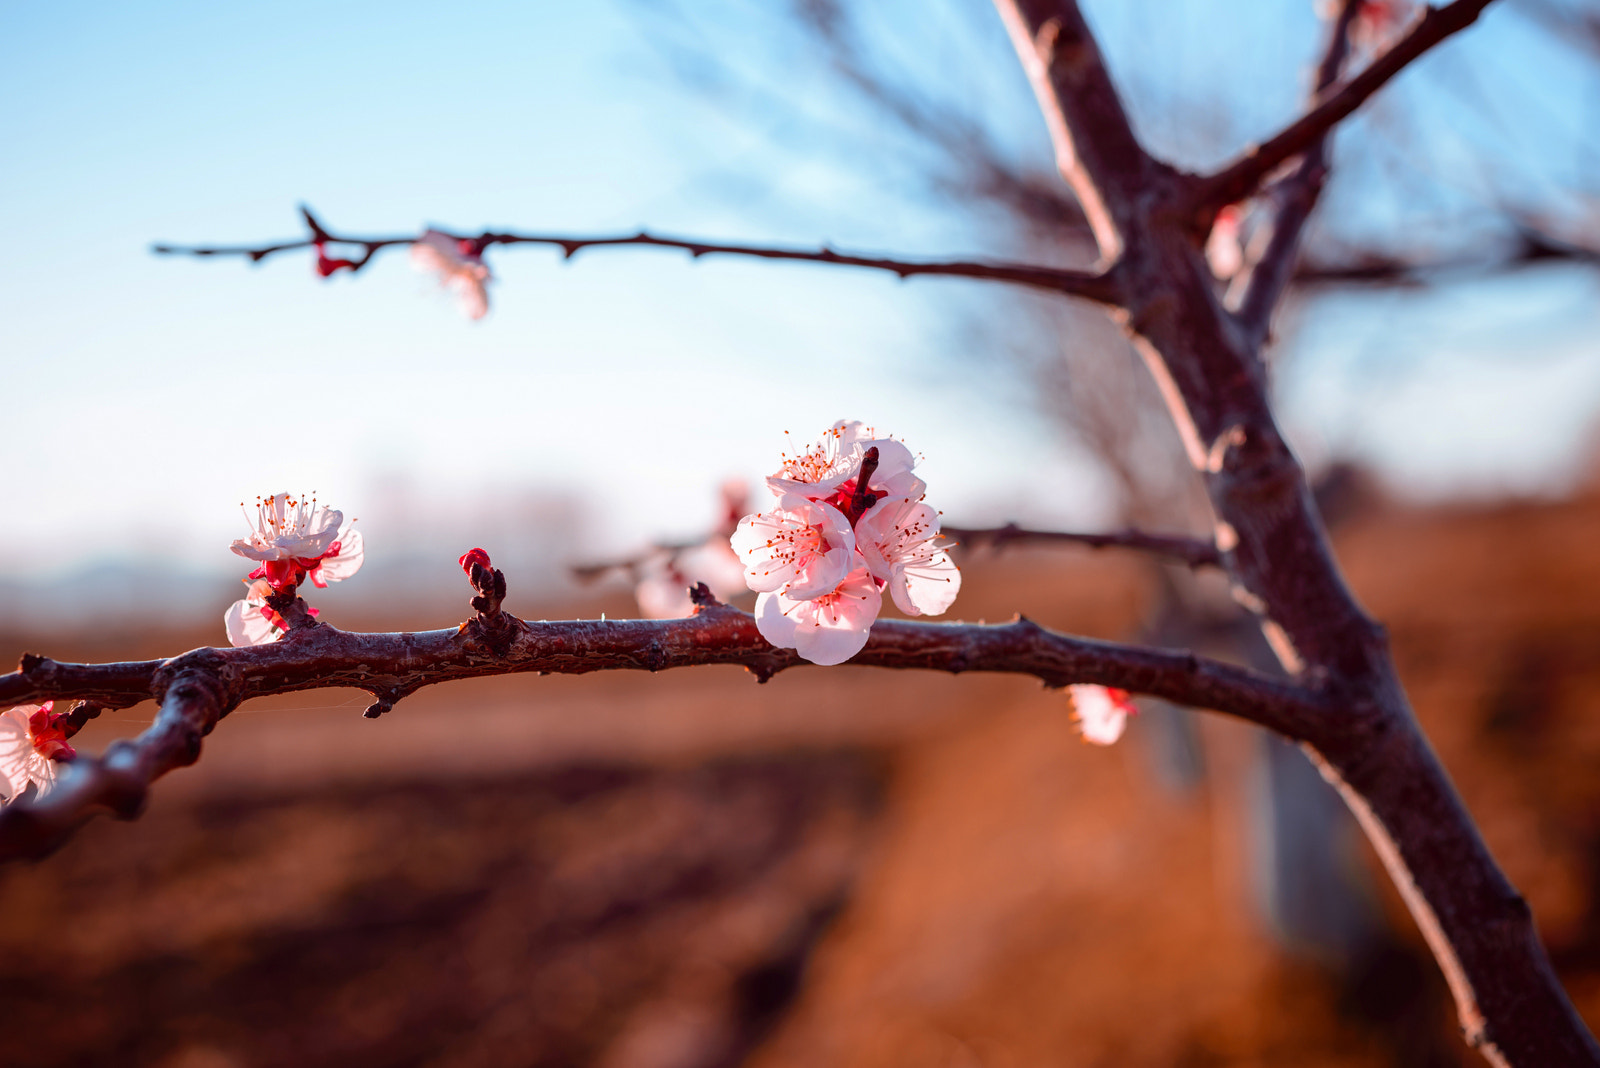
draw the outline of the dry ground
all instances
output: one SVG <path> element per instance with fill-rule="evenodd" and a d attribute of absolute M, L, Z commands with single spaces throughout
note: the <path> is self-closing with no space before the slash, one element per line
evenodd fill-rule
<path fill-rule="evenodd" d="M 1381 890 L 1395 933 L 1383 954 L 1340 971 L 1286 954 L 1254 907 L 1249 872 L 1253 739 L 1247 728 L 1213 717 L 1202 723 L 1206 775 L 1197 788 L 1175 790 L 1157 771 L 1148 722 L 1110 751 L 1077 740 L 1062 697 L 1023 679 L 895 674 L 848 668 L 788 672 L 764 687 L 732 668 L 600 677 L 486 680 L 418 693 L 376 723 L 361 719 L 364 694 L 336 690 L 250 704 L 218 726 L 199 765 L 164 779 L 142 821 L 96 823 L 49 861 L 0 871 L 0 1064 L 309 1065 L 901 1066 L 1466 1064 L 1439 981 L 1391 894 Z M 1381 510 L 1348 526 L 1339 549 L 1362 600 L 1387 623 L 1419 712 L 1498 856 L 1529 899 L 1582 1012 L 1600 1022 L 1600 497 L 1454 513 Z M 1141 562 L 1114 555 L 1014 553 L 969 564 L 959 615 L 1002 620 L 1018 609 L 1051 626 L 1112 638 L 1135 634 L 1155 589 Z M 221 638 L 220 625 L 192 632 L 0 638 L 0 652 L 103 659 L 164 655 Z M 83 738 L 91 748 L 140 728 L 150 706 L 104 717 Z M 448 623 L 399 617 L 334 622 L 385 629 Z M 626 613 L 619 598 L 580 611 Z"/>

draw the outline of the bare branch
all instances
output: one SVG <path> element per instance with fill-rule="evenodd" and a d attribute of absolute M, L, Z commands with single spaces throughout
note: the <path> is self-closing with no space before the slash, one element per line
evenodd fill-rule
<path fill-rule="evenodd" d="M 1008 523 L 999 528 L 967 528 L 944 525 L 940 528 L 943 534 L 968 547 L 987 544 L 997 549 L 1013 543 L 1066 543 L 1082 545 L 1096 549 L 1114 547 L 1136 550 L 1170 558 L 1194 568 L 1222 566 L 1222 557 L 1216 546 L 1208 541 L 1177 535 L 1159 535 L 1136 530 L 1098 533 L 1035 530 Z"/>
<path fill-rule="evenodd" d="M 806 663 L 791 650 L 775 649 L 762 639 L 750 614 L 716 602 L 699 586 L 695 616 L 677 620 L 523 622 L 493 608 L 458 628 L 418 633 L 365 634 L 340 631 L 323 623 L 293 629 L 277 643 L 247 648 L 198 650 L 173 660 L 107 665 L 64 664 L 29 655 L 16 673 L 0 677 L 0 705 L 70 698 L 89 699 L 104 707 L 128 707 L 156 695 L 163 703 L 151 729 L 131 742 L 114 743 L 103 758 L 79 756 L 54 789 L 38 801 L 20 801 L 0 809 L 0 859 L 40 856 L 58 847 L 92 811 L 109 810 L 127 818 L 138 814 L 151 781 L 198 758 L 201 737 L 243 699 L 339 686 L 366 689 L 377 697 L 369 717 L 425 685 L 458 679 L 517 673 L 576 673 L 625 669 L 654 671 L 705 664 L 741 664 L 761 679 Z M 1064 636 L 1020 617 L 1007 625 L 951 624 L 879 620 L 854 664 L 889 668 L 1032 674 L 1051 687 L 1094 682 L 1236 715 L 1293 738 L 1314 738 L 1336 708 L 1324 695 L 1303 686 L 1191 654 Z M 494 575 L 481 568 L 474 585 L 495 589 Z M 484 616 L 509 624 L 503 643 Z"/>
<path fill-rule="evenodd" d="M 1294 270 L 1292 282 L 1295 287 L 1309 289 L 1322 287 L 1379 285 L 1422 286 L 1446 276 L 1468 276 L 1507 273 L 1547 263 L 1568 263 L 1586 266 L 1600 266 L 1600 249 L 1563 241 L 1524 223 L 1520 222 L 1515 243 L 1508 252 L 1494 258 L 1479 257 L 1428 261 L 1413 261 L 1375 254 L 1359 255 L 1346 264 L 1303 263 Z"/>
<path fill-rule="evenodd" d="M 1328 174 L 1328 133 L 1316 139 L 1292 172 L 1275 186 L 1270 197 L 1276 206 L 1270 238 L 1263 253 L 1239 281 L 1243 291 L 1235 313 L 1257 347 L 1265 343 L 1269 333 L 1271 316 L 1291 279 L 1298 254 L 1301 234 L 1319 199 Z M 1314 81 L 1313 96 L 1322 95 L 1337 82 L 1349 49 L 1350 30 L 1365 0 L 1344 0 L 1329 27 L 1329 38 Z"/>
<path fill-rule="evenodd" d="M 1172 172 L 1152 158 L 1139 144 L 1092 35 L 1075 0 L 995 0 L 1038 101 L 1055 148 L 1058 167 L 1080 201 L 1105 261 L 1114 262 L 1120 257 L 1126 235 L 1138 226 L 1135 216 L 1149 208 L 1140 195 L 1152 189 L 1159 174 Z"/>
<path fill-rule="evenodd" d="M 567 259 L 588 248 L 639 246 L 684 250 L 694 258 L 709 255 L 729 255 L 816 263 L 884 271 L 904 279 L 917 276 L 941 276 L 1010 283 L 1114 305 L 1120 298 L 1120 288 L 1111 273 L 1078 271 L 1030 264 L 960 260 L 925 261 L 855 255 L 827 248 L 809 249 L 711 242 L 695 239 L 658 236 L 641 230 L 636 234 L 608 236 L 545 235 L 487 231 L 477 235 L 462 235 L 439 231 L 457 240 L 474 244 L 480 250 L 496 245 L 539 245 L 559 248 Z M 205 256 L 243 256 L 255 263 L 280 252 L 311 248 L 320 243 L 358 246 L 365 252 L 351 269 L 358 270 L 382 249 L 416 244 L 418 236 L 356 237 L 332 234 L 303 209 L 313 234 L 308 239 L 255 246 L 180 246 L 160 244 L 151 247 L 156 254 Z"/>
<path fill-rule="evenodd" d="M 1321 97 L 1314 107 L 1278 134 L 1243 154 L 1239 159 L 1196 183 L 1193 196 L 1197 211 L 1208 213 L 1253 194 L 1265 177 L 1290 158 L 1306 151 L 1405 67 L 1440 42 L 1471 25 L 1492 0 L 1454 0 L 1442 7 L 1428 6 L 1404 36 L 1362 72 Z"/>

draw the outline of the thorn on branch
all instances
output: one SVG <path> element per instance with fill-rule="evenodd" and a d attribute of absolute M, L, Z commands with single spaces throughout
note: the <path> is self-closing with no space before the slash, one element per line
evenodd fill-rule
<path fill-rule="evenodd" d="M 320 224 L 307 205 L 299 205 L 299 210 L 312 236 L 314 242 L 326 242 L 333 240 L 329 234 Z"/>

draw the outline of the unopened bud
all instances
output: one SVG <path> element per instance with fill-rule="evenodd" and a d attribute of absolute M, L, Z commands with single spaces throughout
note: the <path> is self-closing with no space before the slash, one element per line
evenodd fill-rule
<path fill-rule="evenodd" d="M 459 563 L 463 570 L 471 578 L 474 563 L 480 566 L 489 571 L 492 567 L 489 555 L 483 548 L 473 548 L 459 558 Z"/>

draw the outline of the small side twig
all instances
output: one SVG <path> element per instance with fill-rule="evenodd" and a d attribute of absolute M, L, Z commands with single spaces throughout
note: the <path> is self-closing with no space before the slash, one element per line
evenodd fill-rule
<path fill-rule="evenodd" d="M 1222 556 L 1215 544 L 1204 540 L 1177 535 L 1163 535 L 1134 530 L 1098 533 L 1038 530 L 1020 527 L 1013 522 L 997 528 L 972 528 L 943 525 L 940 532 L 965 547 L 991 546 L 997 550 L 1016 543 L 1075 544 L 1097 549 L 1113 547 L 1139 551 L 1169 558 L 1194 568 L 1223 566 Z"/>
<path fill-rule="evenodd" d="M 1264 178 L 1289 159 L 1309 149 L 1397 74 L 1434 46 L 1471 25 L 1492 0 L 1456 0 L 1441 7 L 1425 6 L 1422 15 L 1394 45 L 1353 78 L 1320 95 L 1317 103 L 1287 127 L 1220 170 L 1195 182 L 1191 199 L 1197 211 L 1205 215 L 1254 193 Z"/>
<path fill-rule="evenodd" d="M 1326 132 L 1312 144 L 1290 174 L 1275 185 L 1268 195 L 1276 210 L 1270 222 L 1271 230 L 1265 249 L 1249 270 L 1237 279 L 1229 298 L 1236 297 L 1237 317 L 1257 349 L 1265 343 L 1269 335 L 1271 317 L 1292 277 L 1303 231 L 1321 195 L 1328 173 L 1328 136 Z M 1343 0 L 1329 28 L 1329 38 L 1315 76 L 1314 95 L 1321 95 L 1336 83 L 1350 49 L 1350 31 L 1366 0 Z"/>

